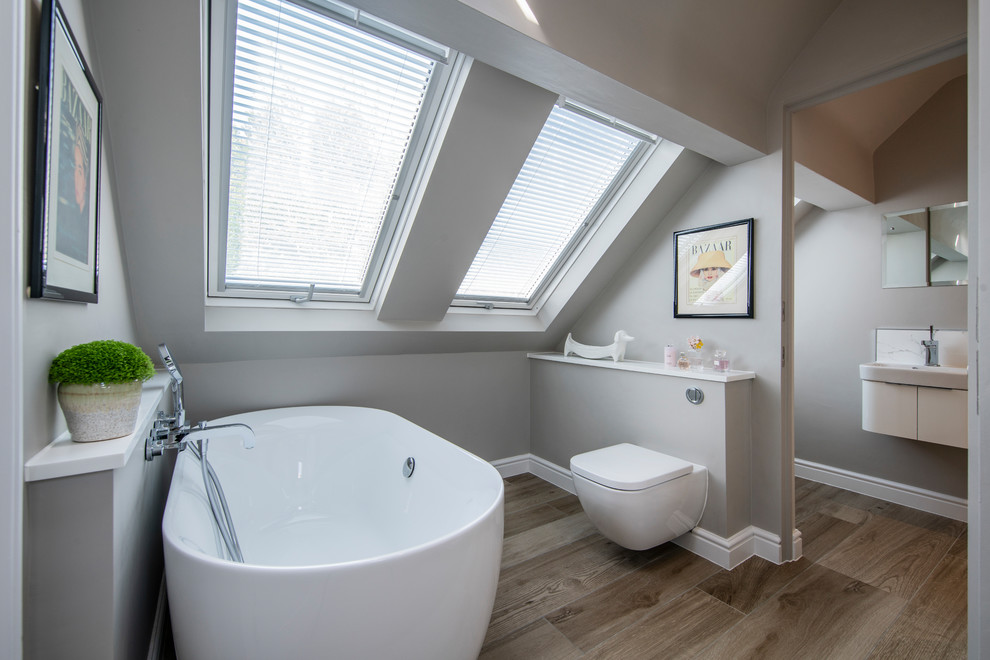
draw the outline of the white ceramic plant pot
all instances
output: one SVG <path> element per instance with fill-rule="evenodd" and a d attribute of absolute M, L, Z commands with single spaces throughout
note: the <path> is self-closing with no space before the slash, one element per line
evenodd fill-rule
<path fill-rule="evenodd" d="M 111 439 L 131 434 L 134 430 L 141 397 L 142 381 L 136 381 L 119 384 L 59 384 L 57 394 L 59 403 L 63 411 L 72 440 L 78 442 L 87 442 Z"/>

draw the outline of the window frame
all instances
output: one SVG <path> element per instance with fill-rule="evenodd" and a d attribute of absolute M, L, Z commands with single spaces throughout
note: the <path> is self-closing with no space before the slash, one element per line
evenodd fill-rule
<path fill-rule="evenodd" d="M 540 308 L 579 257 L 590 240 L 622 196 L 639 174 L 646 162 L 657 149 L 663 140 L 659 137 L 572 100 L 561 97 L 556 106 L 638 138 L 640 142 L 633 150 L 625 163 L 597 202 L 586 215 L 580 227 L 565 245 L 529 298 L 525 300 L 515 298 L 492 296 L 455 295 L 449 307 L 507 311 L 529 310 L 534 312 Z"/>
<path fill-rule="evenodd" d="M 207 256 L 207 301 L 255 300 L 261 303 L 317 301 L 344 308 L 373 306 L 394 256 L 397 238 L 419 201 L 468 68 L 469 57 L 333 0 L 286 0 L 299 6 L 391 42 L 434 60 L 434 68 L 413 133 L 410 139 L 382 225 L 360 290 L 357 294 L 336 292 L 318 285 L 309 298 L 310 286 L 246 286 L 228 287 L 225 282 L 227 244 L 227 214 L 232 131 L 234 60 L 236 41 L 237 0 L 214 0 L 209 8 L 210 16 L 206 93 L 207 97 L 205 142 L 207 151 Z M 415 41 L 401 40 L 407 35 Z M 430 52 L 431 43 L 438 49 Z"/>

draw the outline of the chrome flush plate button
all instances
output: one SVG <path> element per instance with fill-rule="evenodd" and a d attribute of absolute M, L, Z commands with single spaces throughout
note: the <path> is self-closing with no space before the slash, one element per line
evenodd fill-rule
<path fill-rule="evenodd" d="M 704 399 L 704 393 L 700 388 L 696 387 L 691 387 L 687 389 L 685 394 L 688 401 L 694 405 L 698 405 L 702 403 Z"/>

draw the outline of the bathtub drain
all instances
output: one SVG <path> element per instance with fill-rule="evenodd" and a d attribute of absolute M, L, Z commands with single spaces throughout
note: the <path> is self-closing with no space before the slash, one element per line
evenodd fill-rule
<path fill-rule="evenodd" d="M 403 475 L 408 478 L 412 475 L 415 469 L 415 459 L 412 457 L 408 457 L 405 461 L 403 465 Z"/>

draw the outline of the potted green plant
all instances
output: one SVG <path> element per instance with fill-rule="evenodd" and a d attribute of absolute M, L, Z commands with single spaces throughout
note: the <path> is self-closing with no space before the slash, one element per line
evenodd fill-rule
<path fill-rule="evenodd" d="M 150 358 L 139 348 L 129 343 L 113 340 L 100 340 L 74 346 L 61 352 L 52 362 L 49 372 L 49 383 L 58 383 L 58 400 L 65 416 L 72 441 L 85 442 L 109 439 L 128 435 L 133 432 L 140 403 L 142 384 L 154 374 L 154 367 Z"/>

